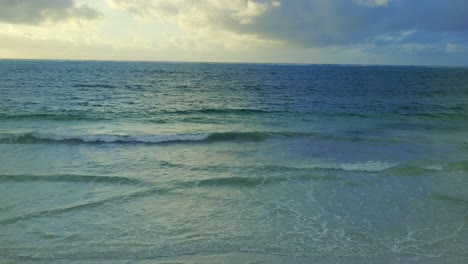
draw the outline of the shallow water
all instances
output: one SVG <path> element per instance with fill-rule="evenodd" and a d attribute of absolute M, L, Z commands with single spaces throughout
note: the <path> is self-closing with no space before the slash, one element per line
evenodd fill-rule
<path fill-rule="evenodd" d="M 4 61 L 0 62 L 0 254 L 2 262 L 61 263 L 158 263 L 172 262 L 195 263 L 311 263 L 374 263 L 378 262 L 461 263 L 468 261 L 468 147 L 468 68 L 227 64 L 43 61 Z"/>

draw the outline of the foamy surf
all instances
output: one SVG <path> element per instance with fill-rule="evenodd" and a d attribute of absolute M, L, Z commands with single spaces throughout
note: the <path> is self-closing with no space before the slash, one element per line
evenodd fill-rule
<path fill-rule="evenodd" d="M 311 164 L 305 166 L 290 166 L 268 165 L 264 166 L 265 169 L 276 171 L 293 171 L 298 170 L 302 171 L 313 170 L 332 170 L 347 171 L 354 172 L 352 171 L 369 172 L 378 172 L 385 171 L 392 168 L 396 167 L 398 165 L 392 163 L 380 161 L 366 161 L 362 162 L 349 163 L 319 162 Z"/>
<path fill-rule="evenodd" d="M 220 132 L 204 133 L 182 134 L 69 134 L 61 133 L 39 132 L 29 132 L 25 133 L 6 133 L 0 134 L 0 142 L 7 143 L 25 143 L 48 142 L 91 143 L 142 143 L 151 144 L 177 142 L 208 141 L 260 141 L 276 137 L 300 137 L 311 136 L 314 134 L 296 133 L 290 133 L 286 132 L 282 133 L 268 132 Z"/>
<path fill-rule="evenodd" d="M 169 142 L 192 141 L 199 141 L 206 140 L 209 136 L 209 134 L 165 134 L 153 135 L 137 134 L 133 135 L 129 134 L 93 134 L 83 135 L 65 134 L 55 133 L 33 132 L 28 133 L 8 134 L 0 135 L 0 140 L 12 143 L 33 143 L 38 141 L 47 142 L 45 141 L 59 142 L 104 143 L 160 143 Z"/>
<path fill-rule="evenodd" d="M 364 161 L 366 162 L 346 163 L 322 163 L 311 165 L 306 168 L 311 169 L 320 169 L 335 170 L 350 171 L 373 172 L 379 172 L 387 170 L 398 165 L 395 164 L 379 161 Z"/>

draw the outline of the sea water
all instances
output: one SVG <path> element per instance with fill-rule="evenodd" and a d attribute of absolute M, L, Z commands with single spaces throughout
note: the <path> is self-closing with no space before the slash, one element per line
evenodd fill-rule
<path fill-rule="evenodd" d="M 1 60 L 0 66 L 0 263 L 408 263 L 468 263 L 468 86 L 468 68 L 376 66 L 240 64 Z"/>

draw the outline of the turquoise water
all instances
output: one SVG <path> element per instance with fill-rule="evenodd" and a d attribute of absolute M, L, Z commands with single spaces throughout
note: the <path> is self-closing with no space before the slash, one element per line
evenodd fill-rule
<path fill-rule="evenodd" d="M 468 258 L 468 68 L 312 65 L 286 65 L 53 61 L 16 61 L 2 60 L 0 68 L 0 262 L 5 263 L 382 263 L 466 263 Z"/>

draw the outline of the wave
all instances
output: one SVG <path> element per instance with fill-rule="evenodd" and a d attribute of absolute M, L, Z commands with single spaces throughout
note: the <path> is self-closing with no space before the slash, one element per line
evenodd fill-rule
<path fill-rule="evenodd" d="M 280 171 L 284 170 L 288 171 L 293 170 L 334 170 L 345 171 L 354 172 L 352 171 L 359 172 L 379 172 L 388 170 L 397 166 L 398 165 L 386 162 L 376 161 L 365 161 L 367 162 L 347 163 L 319 163 L 311 165 L 299 167 L 280 166 L 276 165 L 268 165 L 263 167 L 266 169 Z"/>
<path fill-rule="evenodd" d="M 22 215 L 4 219 L 0 219 L 0 225 L 6 225 L 14 223 L 21 220 L 27 220 L 38 217 L 49 216 L 60 214 L 67 212 L 78 210 L 86 210 L 92 208 L 101 206 L 110 203 L 114 203 L 117 201 L 123 203 L 131 200 L 135 198 L 143 197 L 147 196 L 163 194 L 170 192 L 170 189 L 157 187 L 152 187 L 144 189 L 126 193 L 124 192 L 117 195 L 106 198 L 98 199 L 93 199 L 73 204 L 69 204 L 63 207 L 51 208 L 44 210 L 37 211 L 28 213 Z"/>
<path fill-rule="evenodd" d="M 74 84 L 73 87 L 80 88 L 117 88 L 117 86 L 106 84 L 101 83 L 93 84 L 77 83 L 79 84 Z"/>
<path fill-rule="evenodd" d="M 272 113 L 276 113 L 287 112 L 289 111 L 271 110 L 254 109 L 244 108 L 204 108 L 206 109 L 202 109 L 180 110 L 172 110 L 164 111 L 164 113 L 171 114 L 193 114 L 195 113 L 210 114 L 253 114 Z"/>
<path fill-rule="evenodd" d="M 312 172 L 331 172 L 335 171 L 340 172 L 376 173 L 382 172 L 385 175 L 415 175 L 427 173 L 446 172 L 464 172 L 468 171 L 468 160 L 454 162 L 443 164 L 422 164 L 400 163 L 402 164 L 379 161 L 370 161 L 350 163 L 318 162 L 311 164 L 299 166 L 270 165 L 238 167 L 226 166 L 208 166 L 196 168 L 190 167 L 190 170 L 197 170 L 226 171 L 244 170 L 252 171 L 285 172 L 301 172 L 305 173 Z"/>
<path fill-rule="evenodd" d="M 373 116 L 366 114 L 360 113 L 336 112 L 332 113 L 328 112 L 320 112 L 311 110 L 297 109 L 296 110 L 290 109 L 261 109 L 239 108 L 206 108 L 204 109 L 178 110 L 163 111 L 163 113 L 172 114 L 231 114 L 236 115 L 259 114 L 301 114 L 299 115 L 308 114 L 314 116 L 340 117 L 351 117 L 368 118 L 372 118 Z"/>
<path fill-rule="evenodd" d="M 425 119 L 432 120 L 445 120 L 449 121 L 458 120 L 465 120 L 467 116 L 465 114 L 461 113 L 450 113 L 438 112 L 436 113 L 397 113 L 400 115 L 405 117 L 409 117 Z"/>
<path fill-rule="evenodd" d="M 140 184 L 146 184 L 148 183 L 141 180 L 118 176 L 106 176 L 84 175 L 71 174 L 49 175 L 38 175 L 22 174 L 20 175 L 0 175 L 0 182 L 30 182 L 35 181 L 52 182 L 56 182 L 93 183 L 104 183 L 127 184 L 137 185 Z"/>
<path fill-rule="evenodd" d="M 402 164 L 389 169 L 387 172 L 390 174 L 410 176 L 413 175 L 417 175 L 440 172 L 444 173 L 451 172 L 464 172 L 462 173 L 468 172 L 468 160 L 463 160 L 442 164 Z"/>
<path fill-rule="evenodd" d="M 305 137 L 317 137 L 320 135 L 316 133 L 289 132 L 223 132 L 219 133 L 213 133 L 209 134 L 207 140 L 214 141 L 228 141 L 232 140 L 243 141 L 260 141 L 272 138 L 282 138 Z"/>
<path fill-rule="evenodd" d="M 0 113 L 0 120 L 46 120 L 67 121 L 90 120 L 107 120 L 106 118 L 102 117 L 93 117 L 88 115 L 74 114 L 50 114 L 46 113 L 26 114 L 4 114 Z"/>
<path fill-rule="evenodd" d="M 227 171 L 232 171 L 242 169 L 252 171 L 285 172 L 283 173 L 292 172 L 312 173 L 315 172 L 332 172 L 333 176 L 333 171 L 340 172 L 373 173 L 384 173 L 381 175 L 400 175 L 407 176 L 441 172 L 441 173 L 452 172 L 459 172 L 463 173 L 468 171 L 468 160 L 463 160 L 454 162 L 442 164 L 428 164 L 394 163 L 379 161 L 370 161 L 350 163 L 319 162 L 312 164 L 297 166 L 271 165 L 237 167 L 225 166 L 210 166 L 195 168 L 189 168 L 192 170 L 206 170 Z M 257 182 L 261 180 L 240 178 L 240 180 L 247 183 L 251 181 Z M 269 181 L 277 181 L 274 179 L 267 179 L 267 183 Z M 314 176 L 304 176 L 307 177 L 319 177 L 316 175 Z M 210 183 L 211 179 L 205 181 Z"/>
<path fill-rule="evenodd" d="M 445 166 L 431 165 L 392 164 L 392 163 L 377 161 L 366 161 L 368 162 L 346 163 L 327 163 L 298 167 L 291 166 L 269 165 L 254 167 L 244 167 L 248 169 L 269 170 L 284 172 L 296 171 L 301 173 L 287 174 L 277 174 L 286 176 L 244 176 L 218 177 L 187 181 L 175 183 L 178 188 L 227 186 L 225 187 L 255 187 L 270 184 L 274 184 L 288 182 L 313 181 L 327 182 L 332 181 L 338 181 L 350 187 L 358 186 L 363 183 L 362 180 L 369 180 L 368 176 L 360 179 L 353 177 L 349 177 L 341 172 L 358 173 L 363 176 L 363 173 L 382 173 L 381 176 L 390 175 L 399 175 L 408 176 L 429 173 L 453 171 L 463 172 L 468 171 L 468 161 L 460 161 L 446 164 Z M 224 167 L 223 169 L 227 171 L 234 169 L 233 167 Z M 334 173 L 331 171 L 337 171 L 340 173 Z"/>
<path fill-rule="evenodd" d="M 198 186 L 198 187 L 219 185 L 220 186 L 241 186 L 250 187 L 281 182 L 313 180 L 326 181 L 331 181 L 344 180 L 349 183 L 356 184 L 356 183 L 344 178 L 340 177 L 333 173 L 318 174 L 311 172 L 336 170 L 337 171 L 374 173 L 388 170 L 396 166 L 395 164 L 377 161 L 366 161 L 368 162 L 348 163 L 325 163 L 299 167 L 271 165 L 256 167 L 258 169 L 264 170 L 285 171 L 303 171 L 303 174 L 296 175 L 292 175 L 285 177 L 274 176 L 274 177 L 265 176 L 241 177 L 236 176 L 230 177 L 211 178 L 194 181 L 180 183 L 180 185 L 187 186 Z"/>
<path fill-rule="evenodd" d="M 276 137 L 302 137 L 315 135 L 310 133 L 278 132 L 231 132 L 209 133 L 181 134 L 165 134 L 153 135 L 143 134 L 139 135 L 119 134 L 99 134 L 77 135 L 72 135 L 55 133 L 35 132 L 27 133 L 6 133 L 0 134 L 0 143 L 45 143 L 49 142 L 76 143 L 137 143 L 152 144 L 178 142 L 192 142 L 203 141 L 207 142 L 224 141 L 260 141 Z"/>
<path fill-rule="evenodd" d="M 0 142 L 7 143 L 45 143 L 49 142 L 66 143 L 150 143 L 158 143 L 182 141 L 201 141 L 208 138 L 210 134 L 187 134 L 165 135 L 133 135 L 111 134 L 99 134 L 77 135 L 72 135 L 55 133 L 33 132 L 28 133 L 8 134 L 0 134 Z"/>
<path fill-rule="evenodd" d="M 252 187 L 276 183 L 285 182 L 292 181 L 290 182 L 299 181 L 312 180 L 329 181 L 333 181 L 341 179 L 334 175 L 296 175 L 298 176 L 282 177 L 236 177 L 238 176 L 230 177 L 224 177 L 204 179 L 193 181 L 180 183 L 179 185 L 185 187 L 195 187 L 218 186 L 235 186 Z"/>

